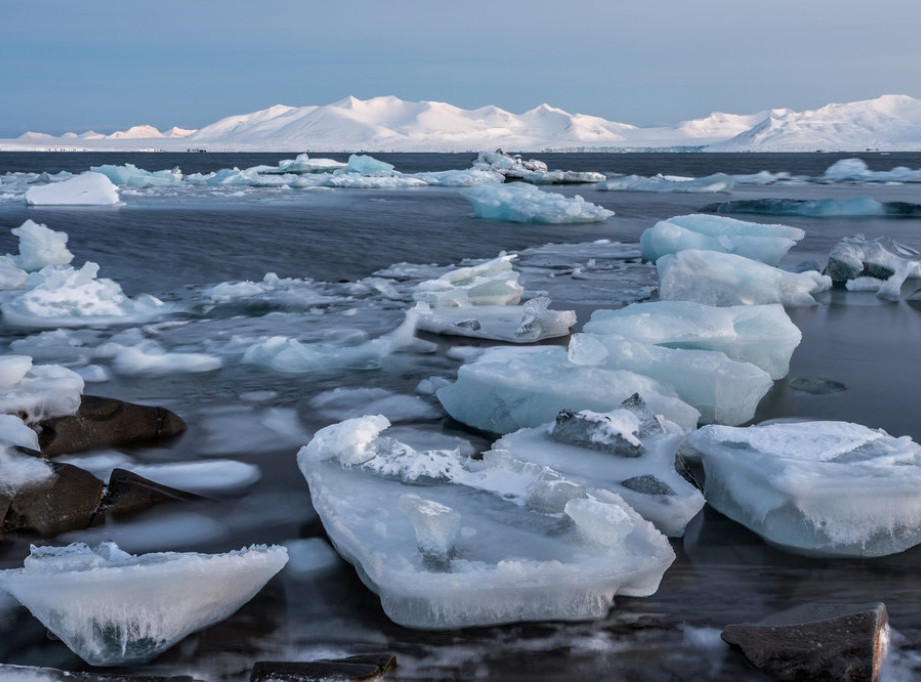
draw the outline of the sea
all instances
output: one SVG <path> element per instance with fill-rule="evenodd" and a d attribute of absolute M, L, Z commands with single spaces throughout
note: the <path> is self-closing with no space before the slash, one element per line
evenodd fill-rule
<path fill-rule="evenodd" d="M 543 187 L 603 206 L 616 214 L 602 223 L 567 225 L 522 224 L 478 219 L 458 188 L 314 189 L 239 186 L 221 189 L 121 187 L 117 206 L 32 207 L 3 188 L 33 174 L 81 173 L 94 166 L 131 164 L 148 172 L 177 168 L 185 175 L 276 164 L 295 154 L 171 153 L 6 153 L 0 153 L 0 253 L 17 253 L 18 239 L 10 232 L 28 219 L 66 233 L 75 264 L 92 261 L 130 297 L 148 293 L 184 312 L 154 323 L 72 331 L 63 345 L 41 342 L 38 331 L 0 327 L 0 344 L 7 353 L 33 348 L 42 361 L 75 366 L 108 361 L 95 350 L 105 343 L 153 341 L 170 351 L 220 353 L 277 335 L 313 342 L 356 343 L 381 336 L 399 326 L 408 303 L 398 290 L 402 272 L 430 271 L 552 244 L 637 243 L 642 232 L 664 218 L 693 213 L 708 203 L 754 199 L 853 199 L 921 203 L 921 183 L 822 182 L 823 172 L 840 159 L 860 157 L 870 170 L 921 169 L 921 153 L 709 154 L 705 153 L 531 154 L 552 168 L 618 175 L 702 177 L 713 174 L 785 173 L 798 181 L 739 184 L 723 195 L 599 190 L 593 185 Z M 886 603 L 893 641 L 883 680 L 907 680 L 921 674 L 921 547 L 877 559 L 808 558 L 781 551 L 707 506 L 672 545 L 677 555 L 656 593 L 648 598 L 618 597 L 608 617 L 600 622 L 519 624 L 441 632 L 411 630 L 392 623 L 349 564 L 333 561 L 320 570 L 282 573 L 231 618 L 185 639 L 147 665 L 110 671 L 138 675 L 189 675 L 202 680 L 247 680 L 255 660 L 306 661 L 381 650 L 397 654 L 398 668 L 385 679 L 594 680 L 767 680 L 718 637 L 726 624 L 749 622 L 804 602 Z M 114 540 L 127 552 L 176 551 L 222 552 L 256 543 L 286 543 L 326 537 L 296 463 L 296 453 L 321 427 L 374 408 L 382 397 L 403 397 L 391 422 L 466 438 L 483 451 L 491 440 L 449 419 L 419 383 L 434 377 L 453 380 L 466 348 L 485 342 L 424 334 L 437 348 L 433 354 L 397 354 L 377 365 L 288 373 L 233 361 L 214 372 L 138 376 L 109 371 L 84 392 L 172 409 L 188 423 L 188 431 L 170 442 L 97 454 L 146 463 L 235 460 L 258 466 L 259 481 L 185 505 L 157 510 L 51 539 L 12 534 L 0 538 L 0 568 L 20 567 L 31 545 Z M 831 291 L 818 296 L 818 306 L 787 309 L 803 336 L 786 379 L 778 380 L 762 401 L 755 419 L 830 419 L 858 423 L 921 442 L 921 301 L 906 301 L 921 283 L 910 279 L 896 303 L 867 292 Z M 807 235 L 782 261 L 782 267 L 823 266 L 834 245 L 847 235 L 886 236 L 921 252 L 921 218 L 869 216 L 829 217 L 744 215 L 745 220 L 801 226 Z M 15 602 L 0 598 L 0 664 L 92 671 Z M 469 168 L 474 154 L 393 154 L 373 154 L 405 173 Z M 281 282 L 246 300 L 218 301 L 212 294 L 217 285 L 265 282 L 269 272 Z M 579 313 L 578 329 L 603 302 L 574 295 L 567 302 Z M 311 152 L 311 156 L 347 161 L 347 154 Z"/>

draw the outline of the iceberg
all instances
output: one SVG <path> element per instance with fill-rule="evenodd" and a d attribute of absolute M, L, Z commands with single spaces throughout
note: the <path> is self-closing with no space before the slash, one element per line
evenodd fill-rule
<path fill-rule="evenodd" d="M 91 171 L 106 176 L 113 184 L 136 187 L 174 187 L 180 185 L 183 179 L 182 173 L 177 169 L 152 172 L 137 168 L 134 164 L 127 163 L 121 166 L 117 166 L 109 164 L 91 167 Z"/>
<path fill-rule="evenodd" d="M 494 152 L 480 152 L 473 163 L 473 169 L 493 174 L 505 181 L 520 180 L 534 184 L 574 184 L 597 183 L 604 180 L 605 176 L 602 173 L 554 170 L 549 170 L 545 162 L 535 159 L 524 160 L 518 155 L 513 156 L 498 150 Z"/>
<path fill-rule="evenodd" d="M 46 419 L 74 414 L 80 406 L 84 383 L 81 376 L 68 368 L 55 364 L 33 365 L 31 357 L 7 355 L 0 360 L 0 374 L 3 384 L 0 388 L 0 415 L 15 415 L 27 423 L 32 424 Z"/>
<path fill-rule="evenodd" d="M 554 422 L 534 428 L 521 430 L 504 436 L 493 445 L 491 449 L 508 451 L 514 458 L 552 468 L 570 480 L 587 488 L 602 488 L 620 495 L 630 506 L 667 536 L 681 537 L 688 523 L 704 506 L 704 496 L 675 470 L 675 454 L 687 432 L 676 424 L 653 414 L 639 396 L 634 395 L 614 411 L 605 413 L 561 411 Z"/>
<path fill-rule="evenodd" d="M 68 236 L 65 232 L 54 231 L 44 225 L 36 223 L 31 220 L 26 220 L 20 227 L 11 229 L 12 234 L 19 238 L 19 257 L 13 257 L 21 268 L 30 272 L 40 270 L 46 266 L 68 266 L 75 256 L 66 248 Z"/>
<path fill-rule="evenodd" d="M 700 178 L 692 178 L 669 176 L 660 174 L 652 177 L 633 175 L 611 178 L 599 184 L 596 188 L 601 191 L 625 191 L 679 193 L 713 193 L 730 192 L 735 183 L 734 178 L 721 172 Z"/>
<path fill-rule="evenodd" d="M 659 295 L 662 300 L 686 300 L 714 306 L 725 306 L 778 303 L 787 306 L 809 306 L 817 304 L 811 294 L 826 290 L 831 287 L 831 278 L 816 271 L 797 273 L 787 272 L 772 266 L 737 255 L 689 248 L 674 254 L 667 254 L 657 260 L 656 265 L 659 275 Z"/>
<path fill-rule="evenodd" d="M 708 250 L 734 254 L 776 266 L 784 255 L 800 240 L 806 235 L 803 229 L 776 224 L 770 225 L 748 222 L 721 216 L 693 214 L 661 221 L 641 234 L 640 243 L 644 259 L 654 262 L 663 255 L 689 249 Z"/>
<path fill-rule="evenodd" d="M 704 496 L 719 511 L 764 537 L 768 542 L 792 552 L 809 555 L 871 557 L 897 553 L 921 542 L 921 447 L 907 436 L 896 438 L 881 430 L 846 422 L 810 421 L 789 423 L 774 423 L 742 428 L 707 426 L 688 436 L 687 444 L 699 454 L 705 473 Z"/>
<path fill-rule="evenodd" d="M 716 307 L 690 301 L 656 301 L 638 303 L 616 310 L 595 310 L 590 319 L 583 327 L 583 332 L 598 335 L 618 335 L 633 341 L 673 348 L 721 351 L 732 359 L 753 364 L 765 370 L 774 381 L 788 375 L 792 353 L 801 341 L 802 335 L 780 304 Z"/>
<path fill-rule="evenodd" d="M 65 180 L 44 185 L 31 185 L 25 194 L 26 203 L 30 205 L 113 205 L 119 202 L 118 192 L 116 187 L 104 174 L 89 171 Z"/>
<path fill-rule="evenodd" d="M 897 218 L 921 216 L 921 204 L 906 202 L 883 202 L 867 197 L 856 197 L 842 201 L 832 199 L 816 200 L 782 199 L 763 199 L 741 200 L 707 205 L 699 209 L 700 213 L 735 214 L 755 214 L 775 216 L 798 216 L 822 218 L 827 217 L 890 217 Z"/>
<path fill-rule="evenodd" d="M 544 191 L 532 185 L 517 183 L 499 184 L 481 184 L 461 190 L 461 195 L 473 204 L 476 217 L 486 219 L 525 223 L 582 223 L 601 222 L 612 216 L 614 212 L 586 201 L 579 195 L 570 198 L 557 193 Z"/>
<path fill-rule="evenodd" d="M 674 555 L 667 539 L 615 494 L 602 491 L 592 494 L 549 468 L 523 462 L 501 452 L 487 452 L 481 461 L 461 455 L 455 448 L 420 451 L 382 433 L 390 423 L 379 415 L 350 420 L 321 429 L 297 455 L 298 464 L 307 481 L 314 505 L 338 553 L 354 565 L 364 584 L 379 595 L 384 612 L 398 624 L 418 629 L 449 629 L 536 620 L 594 620 L 607 616 L 616 594 L 645 597 L 655 592 Z"/>
<path fill-rule="evenodd" d="M 909 278 L 921 278 L 921 253 L 888 237 L 866 239 L 861 233 L 842 239 L 831 251 L 824 273 L 830 277 L 834 285 L 839 286 L 846 285 L 850 290 L 855 280 L 862 279 L 862 285 L 857 285 L 863 290 L 876 290 L 879 297 L 898 301 L 903 283 Z"/>
<path fill-rule="evenodd" d="M 380 161 L 368 155 L 356 154 L 351 154 L 345 169 L 345 173 L 366 174 L 370 174 L 381 173 L 388 174 L 395 170 L 392 164 Z"/>
<path fill-rule="evenodd" d="M 608 412 L 615 409 L 635 392 L 641 394 L 653 411 L 686 428 L 695 427 L 700 416 L 697 409 L 678 398 L 672 390 L 653 379 L 635 372 L 580 365 L 570 362 L 564 347 L 533 347 L 503 347 L 489 348 L 473 361 L 464 363 L 459 369 L 456 382 L 436 390 L 436 395 L 448 413 L 455 419 L 475 428 L 498 434 L 505 434 L 526 427 L 535 427 L 553 420 L 562 409 Z"/>
<path fill-rule="evenodd" d="M 0 586 L 13 596 L 74 652 L 92 666 L 118 666 L 145 663 L 191 633 L 227 618 L 253 597 L 287 563 L 287 550 L 281 546 L 255 546 L 222 554 L 176 553 L 154 553 L 135 556 L 122 551 L 114 543 L 104 542 L 93 549 L 80 542 L 63 547 L 33 547 L 22 568 L 0 571 Z"/>

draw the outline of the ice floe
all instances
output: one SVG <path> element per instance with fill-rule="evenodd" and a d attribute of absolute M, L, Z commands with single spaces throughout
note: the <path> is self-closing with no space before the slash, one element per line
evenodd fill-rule
<path fill-rule="evenodd" d="M 840 159 L 827 169 L 820 179 L 825 182 L 878 183 L 921 183 L 921 169 L 916 170 L 905 167 L 896 167 L 888 171 L 871 171 L 866 162 L 858 158 Z"/>
<path fill-rule="evenodd" d="M 494 152 L 480 152 L 473 163 L 473 169 L 496 174 L 505 181 L 519 180 L 534 184 L 574 184 L 597 183 L 605 179 L 604 174 L 588 171 L 574 171 L 550 170 L 545 162 L 535 159 L 523 160 L 519 155 L 510 155 L 498 150 Z"/>
<path fill-rule="evenodd" d="M 113 366 L 116 372 L 124 376 L 145 377 L 155 377 L 176 374 L 211 372 L 220 369 L 224 364 L 220 358 L 204 353 L 178 352 L 169 352 L 159 344 L 149 339 L 137 345 L 121 348 L 114 357 Z"/>
<path fill-rule="evenodd" d="M 558 193 L 544 191 L 532 185 L 519 183 L 506 183 L 501 185 L 491 184 L 481 184 L 461 190 L 461 195 L 473 204 L 475 216 L 479 218 L 525 223 L 582 223 L 601 222 L 612 216 L 614 212 L 586 201 L 579 195 L 570 198 Z"/>
<path fill-rule="evenodd" d="M 354 565 L 363 582 L 379 595 L 383 609 L 394 622 L 413 628 L 444 629 L 533 620 L 586 620 L 603 618 L 611 608 L 615 594 L 646 597 L 654 592 L 674 556 L 667 539 L 615 494 L 601 491 L 594 495 L 549 468 L 526 463 L 501 452 L 485 453 L 482 460 L 470 459 L 451 449 L 420 451 L 382 433 L 390 424 L 382 416 L 368 416 L 322 428 L 298 454 L 298 463 L 310 487 L 311 498 L 339 554 Z"/>
<path fill-rule="evenodd" d="M 99 666 L 120 666 L 147 662 L 194 631 L 227 618 L 253 597 L 288 561 L 285 547 L 261 545 L 222 554 L 178 553 L 155 553 L 136 556 L 122 551 L 113 543 L 103 543 L 94 548 L 77 543 L 62 547 L 33 547 L 22 568 L 0 572 L 0 587 L 10 593 L 63 642 L 89 664 Z"/>
<path fill-rule="evenodd" d="M 790 551 L 811 555 L 878 556 L 899 552 L 921 542 L 921 447 L 907 436 L 895 438 L 884 431 L 846 422 L 809 421 L 788 423 L 774 423 L 744 428 L 707 426 L 688 436 L 687 443 L 700 455 L 705 473 L 704 496 L 716 509 L 763 536 L 768 541 Z"/>
<path fill-rule="evenodd" d="M 656 261 L 659 277 L 659 295 L 662 300 L 687 300 L 715 306 L 723 306 L 778 303 L 789 306 L 809 306 L 817 303 L 811 294 L 830 289 L 832 279 L 815 271 L 793 273 L 738 255 L 695 249 L 688 249 L 663 256 Z"/>
<path fill-rule="evenodd" d="M 103 174 L 89 171 L 62 181 L 42 185 L 36 184 L 29 187 L 25 194 L 26 203 L 30 205 L 113 205 L 119 203 L 118 188 Z"/>
<path fill-rule="evenodd" d="M 633 175 L 610 178 L 598 184 L 597 189 L 604 191 L 624 191 L 678 193 L 718 193 L 731 191 L 735 183 L 734 178 L 721 172 L 704 177 L 695 178 L 661 175 L 650 177 Z"/>
<path fill-rule="evenodd" d="M 463 307 L 488 305 L 493 306 L 515 305 L 519 300 L 525 288 L 518 283 L 519 276 L 512 266 L 515 255 L 502 255 L 496 258 L 474 265 L 453 269 L 437 278 L 420 282 L 413 290 L 413 299 L 437 307 L 459 306 Z"/>
<path fill-rule="evenodd" d="M 641 234 L 640 241 L 643 257 L 654 262 L 663 255 L 689 249 L 700 249 L 735 254 L 776 266 L 784 255 L 800 240 L 805 236 L 805 230 L 778 224 L 763 224 L 748 222 L 722 216 L 694 214 L 678 216 L 661 221 Z"/>
<path fill-rule="evenodd" d="M 908 278 L 921 278 L 921 253 L 888 237 L 866 239 L 861 233 L 842 239 L 830 252 L 825 272 L 836 286 L 845 286 L 851 290 L 865 290 L 876 291 L 881 298 L 896 300 L 900 298 L 901 287 Z"/>

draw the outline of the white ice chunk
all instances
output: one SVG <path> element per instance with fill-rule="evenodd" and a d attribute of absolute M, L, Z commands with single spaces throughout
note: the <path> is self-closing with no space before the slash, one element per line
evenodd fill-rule
<path fill-rule="evenodd" d="M 221 359 L 205 353 L 168 352 L 155 342 L 147 341 L 135 346 L 124 347 L 114 357 L 114 368 L 120 375 L 139 377 L 156 377 L 177 374 L 199 373 L 216 371 L 224 365 Z"/>
<path fill-rule="evenodd" d="M 805 234 L 805 230 L 778 224 L 759 224 L 722 216 L 693 214 L 674 217 L 658 223 L 641 234 L 640 242 L 644 259 L 654 261 L 666 254 L 688 249 L 698 249 L 731 253 L 776 266 L 780 260 Z"/>
<path fill-rule="evenodd" d="M 443 307 L 431 308 L 421 302 L 415 307 L 418 313 L 417 324 L 418 329 L 435 333 L 488 339 L 518 343 L 528 343 L 546 339 L 567 336 L 577 320 L 575 311 L 569 310 L 558 311 L 549 309 L 550 300 L 545 297 L 537 297 L 520 306 L 510 305 L 463 307 Z"/>
<path fill-rule="evenodd" d="M 809 306 L 817 304 L 811 294 L 828 289 L 831 285 L 830 278 L 815 271 L 799 273 L 787 272 L 760 262 L 732 254 L 691 249 L 663 256 L 656 261 L 660 282 L 659 295 L 662 300 L 687 300 L 715 306 L 724 306 L 779 303 L 788 306 Z"/>
<path fill-rule="evenodd" d="M 511 267 L 516 255 L 503 255 L 476 265 L 459 268 L 448 272 L 437 279 L 423 281 L 416 286 L 413 292 L 414 300 L 426 303 L 434 307 L 462 307 L 492 305 L 515 305 L 519 300 L 525 288 L 518 283 L 519 274 Z"/>
<path fill-rule="evenodd" d="M 479 429 L 502 434 L 552 421 L 562 409 L 605 412 L 613 410 L 634 393 L 641 394 L 654 412 L 688 428 L 697 425 L 699 411 L 676 396 L 673 391 L 652 378 L 628 371 L 576 365 L 568 360 L 566 349 L 557 347 L 501 347 L 489 349 L 472 362 L 466 363 L 459 368 L 457 382 L 436 391 L 438 399 L 453 418 Z"/>
<path fill-rule="evenodd" d="M 377 160 L 370 156 L 359 154 L 353 154 L 349 156 L 346 171 L 349 173 L 368 174 L 379 173 L 391 173 L 394 169 L 394 165 Z"/>
<path fill-rule="evenodd" d="M 44 185 L 31 185 L 24 195 L 28 205 L 113 205 L 119 202 L 118 189 L 104 174 L 93 172 L 86 172 L 69 179 Z"/>
<path fill-rule="evenodd" d="M 601 222 L 612 216 L 614 212 L 586 201 L 579 195 L 570 198 L 558 193 L 543 191 L 532 185 L 521 183 L 483 184 L 461 190 L 461 195 L 473 204 L 475 216 L 479 218 L 525 223 L 576 223 Z"/>
<path fill-rule="evenodd" d="M 397 623 L 414 628 L 445 629 L 534 620 L 580 620 L 604 618 L 617 594 L 645 597 L 654 592 L 674 555 L 666 539 L 615 494 L 595 498 L 548 468 L 526 463 L 502 453 L 490 453 L 480 461 L 452 453 L 419 452 L 394 438 L 378 435 L 387 422 L 369 416 L 322 429 L 298 455 L 298 463 L 309 485 L 313 504 L 338 552 L 355 567 L 363 582 L 380 596 L 385 613 Z M 417 460 L 444 462 L 439 478 L 408 479 L 391 472 L 418 470 Z M 372 457 L 358 466 L 349 465 L 356 442 Z M 571 515 L 563 511 L 573 499 L 587 499 L 570 507 Z M 549 501 L 553 511 L 537 510 Z"/>
<path fill-rule="evenodd" d="M 850 290 L 874 290 L 873 284 L 865 281 L 857 284 L 852 284 L 857 278 L 878 280 L 879 284 L 875 288 L 878 296 L 891 300 L 899 300 L 902 286 L 907 279 L 921 277 L 921 253 L 888 237 L 866 239 L 861 233 L 843 238 L 831 251 L 825 272 L 837 286 L 843 284 Z"/>
<path fill-rule="evenodd" d="M 31 271 L 39 270 L 48 265 L 57 266 L 65 266 L 71 263 L 74 256 L 67 248 L 68 235 L 64 232 L 53 231 L 44 225 L 36 223 L 31 220 L 26 220 L 20 227 L 11 229 L 12 234 L 19 238 L 19 252 L 18 263 L 24 270 Z"/>
<path fill-rule="evenodd" d="M 895 438 L 885 432 L 846 422 L 809 422 L 771 424 L 741 428 L 708 426 L 688 436 L 687 443 L 700 453 L 705 473 L 704 495 L 716 509 L 763 536 L 769 542 L 794 552 L 813 555 L 879 556 L 903 551 L 921 541 L 921 447 L 907 436 Z"/>
<path fill-rule="evenodd" d="M 32 357 L 24 355 L 7 355 L 0 357 L 0 390 L 8 390 L 18 385 L 32 367 Z"/>
<path fill-rule="evenodd" d="M 225 619 L 253 597 L 288 561 L 285 547 L 261 545 L 222 554 L 176 553 L 155 553 L 136 556 L 123 552 L 113 543 L 103 543 L 94 548 L 78 543 L 63 547 L 33 547 L 22 568 L 2 571 L 0 583 L 53 633 L 89 664 L 99 666 L 120 666 L 146 662 L 193 632 Z"/>
<path fill-rule="evenodd" d="M 0 415 L 0 425 L 3 441 L 0 445 L 0 495 L 12 498 L 22 489 L 31 487 L 49 479 L 53 476 L 53 470 L 48 462 L 40 458 L 16 452 L 12 446 L 18 445 L 39 450 L 37 435 L 18 418 L 7 415 Z M 18 420 L 20 429 L 13 424 L 11 420 Z M 21 430 L 32 432 L 31 438 Z"/>
<path fill-rule="evenodd" d="M 604 191 L 628 191 L 674 193 L 709 193 L 730 192 L 735 183 L 733 177 L 722 173 L 718 173 L 700 178 L 689 178 L 663 175 L 661 174 L 651 177 L 632 175 L 612 178 L 600 183 L 596 189 Z"/>
<path fill-rule="evenodd" d="M 11 258 L 7 256 L 0 256 L 0 291 L 8 291 L 24 288 L 28 273 L 24 270 Z"/>
<path fill-rule="evenodd" d="M 280 161 L 278 165 L 278 171 L 284 173 L 305 174 L 326 173 L 330 173 L 336 170 L 346 168 L 348 164 L 328 158 L 310 158 L 307 153 L 298 155 L 294 160 L 288 159 Z"/>
<path fill-rule="evenodd" d="M 74 414 L 80 405 L 84 382 L 78 374 L 61 365 L 32 365 L 15 384 L 0 389 L 0 414 L 18 415 L 26 422 L 33 423 L 49 418 Z M 25 363 L 17 358 L 14 362 L 17 375 Z"/>

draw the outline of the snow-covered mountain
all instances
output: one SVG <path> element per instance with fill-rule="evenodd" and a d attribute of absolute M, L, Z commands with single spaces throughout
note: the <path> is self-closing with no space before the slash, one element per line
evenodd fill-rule
<path fill-rule="evenodd" d="M 105 136 L 94 132 L 69 133 L 59 137 L 29 132 L 14 140 L 0 140 L 1 150 L 81 149 L 100 150 L 183 150 L 191 148 L 215 151 L 370 151 L 450 151 L 463 152 L 497 149 L 537 152 L 542 151 L 606 150 L 803 151 L 921 150 L 921 101 L 904 95 L 887 95 L 876 99 L 844 104 L 830 104 L 817 110 L 798 112 L 780 108 L 747 115 L 720 113 L 670 126 L 639 127 L 584 114 L 572 114 L 546 104 L 517 115 L 491 105 L 468 111 L 440 101 L 407 102 L 391 95 L 363 100 L 351 97 L 329 105 L 296 107 L 277 105 L 256 112 L 228 117 L 195 131 L 175 127 L 164 133 L 151 126 L 137 126 Z"/>

